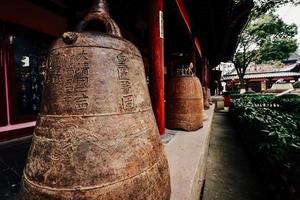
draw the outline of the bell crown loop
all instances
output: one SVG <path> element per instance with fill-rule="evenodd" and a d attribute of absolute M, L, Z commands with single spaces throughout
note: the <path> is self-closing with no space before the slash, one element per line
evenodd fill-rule
<path fill-rule="evenodd" d="M 89 12 L 85 18 L 79 23 L 75 30 L 77 32 L 84 32 L 84 29 L 87 27 L 88 23 L 94 20 L 97 20 L 101 22 L 105 25 L 107 33 L 108 34 L 119 37 L 122 37 L 120 30 L 118 26 L 114 20 L 110 17 L 107 1 L 105 0 L 95 0 Z"/>
<path fill-rule="evenodd" d="M 93 3 L 93 4 L 89 12 L 90 13 L 95 12 L 99 12 L 104 13 L 109 16 L 110 16 L 108 5 L 106 0 L 94 0 Z"/>

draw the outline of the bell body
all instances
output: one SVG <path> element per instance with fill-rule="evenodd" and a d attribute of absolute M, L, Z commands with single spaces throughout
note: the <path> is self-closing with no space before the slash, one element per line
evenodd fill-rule
<path fill-rule="evenodd" d="M 200 81 L 197 77 L 193 76 L 185 76 L 181 77 L 177 77 L 170 80 L 168 84 L 166 111 L 167 115 L 166 120 L 166 127 L 170 129 L 181 129 L 189 131 L 193 131 L 203 127 L 203 100 L 202 89 Z"/>
<path fill-rule="evenodd" d="M 211 92 L 209 88 L 207 88 L 207 91 L 209 104 L 210 105 L 214 104 L 212 103 Z"/>
<path fill-rule="evenodd" d="M 202 88 L 203 94 L 203 99 L 204 109 L 207 110 L 210 108 L 209 100 L 210 96 L 210 92 L 209 89 L 208 89 L 205 87 Z"/>
<path fill-rule="evenodd" d="M 167 161 L 163 149 L 152 109 L 141 56 L 136 47 L 124 39 L 110 35 L 87 32 L 85 33 L 70 33 L 74 40 L 67 44 L 60 38 L 51 47 L 48 59 L 42 106 L 37 122 L 30 151 L 24 172 L 20 197 L 27 200 L 59 200 L 63 199 L 90 200 L 156 199 L 167 200 L 170 195 L 170 181 Z"/>

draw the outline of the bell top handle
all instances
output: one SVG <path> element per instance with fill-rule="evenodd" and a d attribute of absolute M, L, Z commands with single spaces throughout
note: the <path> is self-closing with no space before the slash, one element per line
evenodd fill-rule
<path fill-rule="evenodd" d="M 110 16 L 107 1 L 105 0 L 95 0 L 92 7 L 87 15 L 78 25 L 75 30 L 77 32 L 84 32 L 84 30 L 87 26 L 89 22 L 96 20 L 101 22 L 105 25 L 107 33 L 108 34 L 119 37 L 122 37 L 120 30 L 118 26 L 115 22 Z"/>

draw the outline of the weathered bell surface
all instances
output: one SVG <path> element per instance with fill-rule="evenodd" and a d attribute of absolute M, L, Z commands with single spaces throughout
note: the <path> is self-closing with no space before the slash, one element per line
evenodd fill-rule
<path fill-rule="evenodd" d="M 140 53 L 134 45 L 121 38 L 120 31 L 114 22 L 103 9 L 104 1 L 100 1 L 99 9 L 92 9 L 93 12 L 88 15 L 79 26 L 78 32 L 66 33 L 52 45 L 49 53 L 42 107 L 37 122 L 30 151 L 23 176 L 20 194 L 20 198 L 26 200 L 59 200 L 63 199 L 90 200 L 158 199 L 165 200 L 170 198 L 170 182 L 168 164 L 163 149 L 151 105 L 145 77 L 143 62 Z M 84 27 L 89 21 L 96 19 L 106 23 L 107 35 L 93 32 L 84 32 Z"/>
<path fill-rule="evenodd" d="M 192 69 L 192 63 L 189 67 L 180 69 L 177 70 L 177 77 L 171 79 L 168 83 L 167 97 L 166 110 L 166 127 L 170 129 L 182 129 L 188 131 L 193 131 L 203 127 L 203 97 L 201 84 L 199 79 L 193 74 Z"/>

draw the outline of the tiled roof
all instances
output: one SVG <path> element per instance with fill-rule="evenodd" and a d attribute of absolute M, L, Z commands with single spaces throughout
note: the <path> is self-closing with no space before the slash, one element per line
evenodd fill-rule
<path fill-rule="evenodd" d="M 300 73 L 296 72 L 267 72 L 263 73 L 253 73 L 245 74 L 244 79 L 250 79 L 267 78 L 284 77 L 300 77 Z M 239 79 L 237 75 L 224 75 L 223 79 L 224 81 L 228 80 Z"/>
<path fill-rule="evenodd" d="M 246 74 L 256 74 L 267 73 L 282 72 L 286 72 L 291 71 L 300 64 L 298 63 L 294 63 L 292 64 L 288 64 L 280 68 L 274 68 L 273 66 L 269 65 L 263 65 L 251 66 L 247 67 Z M 224 76 L 233 75 L 237 75 L 237 73 L 235 69 L 232 72 L 224 74 Z"/>
<path fill-rule="evenodd" d="M 287 61 L 292 60 L 300 60 L 300 54 L 299 56 L 298 52 L 295 52 L 291 54 Z"/>

